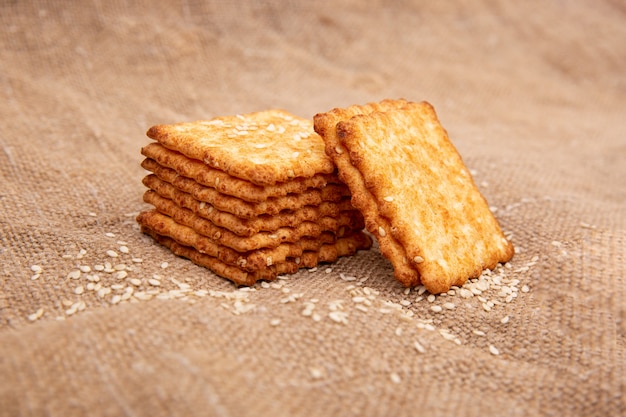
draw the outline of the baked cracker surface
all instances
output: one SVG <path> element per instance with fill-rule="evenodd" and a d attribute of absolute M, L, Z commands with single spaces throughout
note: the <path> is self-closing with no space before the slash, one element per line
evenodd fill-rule
<path fill-rule="evenodd" d="M 282 110 L 268 110 L 244 115 L 218 117 L 211 120 L 153 126 L 148 130 L 147 135 L 169 149 L 177 151 L 191 158 L 202 161 L 209 166 L 233 176 L 244 179 L 258 185 L 273 185 L 300 177 L 312 177 L 318 174 L 331 174 L 334 170 L 334 165 L 325 153 L 323 140 L 314 132 L 311 120 L 301 118 Z"/>
<path fill-rule="evenodd" d="M 461 286 L 470 278 L 479 276 L 484 269 L 493 268 L 500 262 L 508 261 L 513 255 L 513 246 L 504 236 L 499 225 L 437 117 L 434 108 L 427 102 L 407 103 L 400 108 L 354 116 L 337 124 L 337 136 L 349 155 L 351 163 L 361 174 L 381 216 L 389 220 L 389 229 L 382 232 L 392 235 L 405 249 L 406 259 L 390 259 L 395 266 L 408 264 L 419 272 L 421 282 L 432 294 L 448 291 L 452 285 Z"/>
<path fill-rule="evenodd" d="M 356 105 L 345 108 L 336 108 L 328 112 L 315 115 L 314 120 L 314 129 L 323 138 L 327 155 L 332 158 L 338 168 L 340 179 L 350 188 L 352 203 L 364 216 L 366 227 L 376 238 L 379 243 L 381 253 L 392 262 L 396 279 L 406 286 L 414 286 L 420 284 L 418 271 L 408 263 L 405 249 L 391 233 L 386 233 L 391 227 L 389 220 L 380 215 L 376 201 L 365 184 L 365 180 L 357 168 L 353 166 L 347 149 L 339 139 L 337 135 L 337 124 L 350 119 L 355 116 L 405 107 L 408 101 L 402 100 L 384 100 L 379 103 L 369 103 L 365 105 Z"/>

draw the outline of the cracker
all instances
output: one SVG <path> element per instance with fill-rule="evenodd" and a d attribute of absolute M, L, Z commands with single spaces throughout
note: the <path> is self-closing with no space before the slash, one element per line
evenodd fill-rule
<path fill-rule="evenodd" d="M 202 253 L 191 247 L 179 244 L 174 240 L 168 237 L 160 235 L 143 227 L 141 231 L 151 236 L 160 244 L 171 250 L 175 255 L 190 259 L 193 263 L 207 268 L 216 274 L 231 281 L 237 285 L 248 286 L 254 285 L 258 280 L 266 280 L 271 281 L 281 274 L 295 273 L 300 267 L 293 261 L 287 261 L 273 265 L 264 269 L 252 271 L 246 271 L 236 266 L 227 264 L 214 257 Z"/>
<path fill-rule="evenodd" d="M 419 272 L 421 281 L 432 294 L 444 292 L 454 285 L 461 286 L 470 278 L 479 276 L 483 270 L 493 268 L 500 262 L 508 261 L 513 255 L 513 246 L 504 236 L 486 201 L 480 193 L 463 161 L 440 124 L 433 107 L 428 102 L 408 103 L 400 108 L 356 116 L 337 124 L 336 134 L 348 153 L 351 163 L 361 174 L 365 185 L 379 210 L 379 215 L 389 220 L 389 230 L 378 229 L 378 235 L 391 234 L 406 251 L 406 259 L 390 259 L 395 266 L 406 262 Z"/>
<path fill-rule="evenodd" d="M 241 218 L 252 218 L 264 214 L 275 215 L 284 210 L 295 210 L 308 205 L 318 205 L 325 201 L 337 202 L 350 195 L 350 189 L 344 184 L 330 184 L 322 188 L 310 188 L 304 192 L 297 194 L 291 194 L 281 197 L 270 198 L 266 201 L 255 203 L 248 202 L 241 199 L 223 194 L 213 188 L 204 186 L 189 178 L 177 174 L 174 170 L 161 166 L 153 160 L 147 159 L 140 165 L 155 175 L 144 177 L 143 184 L 152 189 L 157 184 L 156 177 L 171 184 L 180 190 L 190 194 L 196 199 L 210 204 L 219 210 L 231 213 Z"/>
<path fill-rule="evenodd" d="M 361 213 L 354 209 L 348 196 L 336 202 L 324 201 L 315 206 L 311 205 L 302 207 L 295 210 L 284 210 L 275 215 L 269 215 L 265 214 L 250 218 L 240 218 L 231 213 L 222 211 L 207 203 L 197 200 L 190 194 L 183 192 L 167 182 L 155 178 L 148 181 L 151 189 L 163 197 L 171 199 L 180 206 L 191 210 L 196 214 L 209 220 L 218 226 L 226 228 L 241 236 L 250 236 L 261 231 L 270 231 L 282 227 L 292 227 L 304 221 L 315 221 L 324 217 L 337 217 L 342 213 L 362 219 Z"/>
<path fill-rule="evenodd" d="M 270 110 L 243 115 L 220 117 L 207 121 L 152 126 L 146 134 L 169 149 L 175 150 L 191 158 L 199 160 L 213 168 L 221 170 L 232 176 L 244 179 L 258 185 L 266 186 L 288 181 L 298 177 L 312 177 L 317 174 L 331 174 L 335 168 L 330 158 L 325 154 L 323 141 L 313 130 L 311 121 L 290 114 L 281 110 Z"/>
<path fill-rule="evenodd" d="M 219 250 L 216 255 L 199 250 L 193 244 L 204 238 L 191 229 L 177 224 L 172 220 L 155 212 L 143 212 L 138 217 L 138 221 L 141 225 L 143 232 L 150 235 L 177 255 L 190 259 L 196 264 L 207 267 L 217 274 L 227 278 L 239 285 L 251 285 L 259 279 L 272 280 L 279 274 L 295 273 L 299 268 L 311 268 L 322 262 L 335 262 L 339 257 L 353 255 L 356 251 L 370 248 L 373 240 L 361 231 L 339 239 L 332 243 L 322 244 L 313 247 L 307 244 L 303 244 L 292 252 L 282 252 L 280 256 L 276 256 L 277 251 L 260 251 L 249 254 L 240 254 L 240 261 L 234 265 L 221 259 L 222 254 Z M 257 258 L 262 258 L 262 263 L 256 268 L 251 268 L 247 261 L 251 262 Z M 152 222 L 153 217 L 150 213 L 156 213 L 157 217 L 167 218 Z M 178 238 L 170 237 L 167 233 L 171 233 Z M 167 228 L 168 221 L 172 227 Z M 294 248 L 299 245 L 290 244 Z"/>
<path fill-rule="evenodd" d="M 324 225 L 313 222 L 303 222 L 294 227 L 282 227 L 270 232 L 260 232 L 249 237 L 239 236 L 227 229 L 219 227 L 207 220 L 194 214 L 191 210 L 180 207 L 171 200 L 161 197 L 155 193 L 151 193 L 150 202 L 160 212 L 172 218 L 177 222 L 192 228 L 201 234 L 210 238 L 217 243 L 231 248 L 237 251 L 242 252 L 264 248 L 273 248 L 284 242 L 294 242 L 304 237 L 318 237 L 324 232 L 331 232 L 339 238 L 351 230 L 360 230 L 365 226 L 349 219 L 347 225 L 341 225 L 334 229 L 324 229 Z"/>
<path fill-rule="evenodd" d="M 391 233 L 384 233 L 391 229 L 389 221 L 381 216 L 374 198 L 366 186 L 362 175 L 352 164 L 347 150 L 336 135 L 336 127 L 338 123 L 347 120 L 356 115 L 367 114 L 377 111 L 384 111 L 405 106 L 408 102 L 405 100 L 385 100 L 379 103 L 371 103 L 361 106 L 353 106 L 343 109 L 337 108 L 325 113 L 314 115 L 314 130 L 321 135 L 324 141 L 327 154 L 331 157 L 338 168 L 340 178 L 350 189 L 352 196 L 352 204 L 364 215 L 366 227 L 377 239 L 383 256 L 392 261 L 394 268 L 394 275 L 396 279 L 406 286 L 414 286 L 420 283 L 418 271 L 408 263 L 405 249 L 395 238 Z"/>
<path fill-rule="evenodd" d="M 198 233 L 190 227 L 177 223 L 174 219 L 155 210 L 141 212 L 137 219 L 140 225 L 161 235 L 169 237 L 184 245 L 193 247 L 199 251 L 214 257 L 227 264 L 235 265 L 244 270 L 251 271 L 266 267 L 270 258 L 270 263 L 284 261 L 290 257 L 300 257 L 304 251 L 312 251 L 319 250 L 324 243 L 333 243 L 337 239 L 330 233 L 324 233 L 314 238 L 304 238 L 292 243 L 282 243 L 276 247 L 243 252 L 238 252 L 231 248 L 219 244 L 209 238 Z"/>
<path fill-rule="evenodd" d="M 155 188 L 159 191 L 148 190 L 144 195 L 144 201 L 153 205 L 151 193 L 155 193 L 174 202 L 179 206 L 190 210 L 195 214 L 210 221 L 217 226 L 227 229 L 239 236 L 249 237 L 262 231 L 272 231 L 282 227 L 294 227 L 303 222 L 316 222 L 326 230 L 336 230 L 343 225 L 354 224 L 353 228 L 365 224 L 360 212 L 354 209 L 349 198 L 345 198 L 339 202 L 323 202 L 318 206 L 306 206 L 296 210 L 281 212 L 273 216 L 269 215 L 263 215 L 249 219 L 242 219 L 230 213 L 221 211 L 208 204 L 198 201 L 192 196 L 177 189 L 168 183 L 163 182 Z"/>
<path fill-rule="evenodd" d="M 265 201 L 269 198 L 284 196 L 294 193 L 301 193 L 310 188 L 321 188 L 330 183 L 340 183 L 336 173 L 328 174 L 317 174 L 307 178 L 302 177 L 294 178 L 289 181 L 272 185 L 260 186 L 227 174 L 221 170 L 212 168 L 198 160 L 189 158 L 178 152 L 168 149 L 157 143 L 152 143 L 142 148 L 141 153 L 148 158 L 154 160 L 162 166 L 175 170 L 178 174 L 192 179 L 205 186 L 214 188 L 219 192 L 252 202 L 258 202 Z"/>

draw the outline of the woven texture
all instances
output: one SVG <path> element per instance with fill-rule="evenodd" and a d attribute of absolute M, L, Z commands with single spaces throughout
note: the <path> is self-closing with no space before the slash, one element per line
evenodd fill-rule
<path fill-rule="evenodd" d="M 477 0 L 453 2 L 223 2 L 163 1 L 0 1 L 0 416 L 148 416 L 169 415 L 376 416 L 625 415 L 626 253 L 626 8 L 621 1 L 517 2 Z M 281 108 L 306 119 L 335 107 L 399 97 L 430 101 L 517 252 L 510 264 L 453 294 L 428 299 L 416 289 L 407 291 L 394 280 L 390 264 L 374 249 L 244 291 L 162 248 L 141 233 L 133 217 L 144 208 L 140 148 L 151 141 L 144 135 L 149 126 Z"/>

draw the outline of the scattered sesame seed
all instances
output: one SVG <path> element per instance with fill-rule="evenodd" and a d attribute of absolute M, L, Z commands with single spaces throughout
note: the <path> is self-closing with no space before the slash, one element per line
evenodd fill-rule
<path fill-rule="evenodd" d="M 133 258 L 130 260 L 134 263 L 141 263 L 144 261 L 140 258 Z"/>
<path fill-rule="evenodd" d="M 68 272 L 67 278 L 77 280 L 75 279 L 79 279 L 81 275 L 81 271 L 79 270 L 74 270 L 69 273 Z"/>
<path fill-rule="evenodd" d="M 37 265 L 32 265 L 30 268 L 32 272 L 39 274 L 43 272 L 43 270 L 41 266 Z"/>
<path fill-rule="evenodd" d="M 115 278 L 119 280 L 122 279 L 126 278 L 128 275 L 129 274 L 125 271 L 119 271 L 115 274 Z"/>
<path fill-rule="evenodd" d="M 105 236 L 108 237 L 112 238 L 115 237 L 115 234 L 110 232 L 105 233 Z"/>
<path fill-rule="evenodd" d="M 107 250 L 106 252 L 107 256 L 114 258 L 119 256 L 118 255 L 117 252 L 116 252 L 112 250 Z"/>
<path fill-rule="evenodd" d="M 521 291 L 525 293 L 527 293 L 531 290 L 530 289 L 528 285 L 524 285 L 523 287 L 522 285 Z"/>
<path fill-rule="evenodd" d="M 160 286 L 161 284 L 161 282 L 159 280 L 152 278 L 148 280 L 148 283 L 153 286 Z"/>
<path fill-rule="evenodd" d="M 394 197 L 390 196 L 386 196 L 388 197 L 384 197 L 384 201 L 389 202 L 390 202 L 394 201 Z"/>
<path fill-rule="evenodd" d="M 42 317 L 45 309 L 41 308 L 36 311 L 36 312 L 31 314 L 27 316 L 27 319 L 30 321 L 35 321 Z"/>
<path fill-rule="evenodd" d="M 310 368 L 310 374 L 313 379 L 319 379 L 323 377 L 323 372 L 321 369 L 317 368 Z"/>
<path fill-rule="evenodd" d="M 500 322 L 503 324 L 505 324 L 509 322 L 509 316 L 506 316 L 502 318 Z"/>
<path fill-rule="evenodd" d="M 486 333 L 480 330 L 475 329 L 471 332 L 474 334 L 478 336 L 486 336 Z"/>
<path fill-rule="evenodd" d="M 347 323 L 347 319 L 348 315 L 346 312 L 340 311 L 331 311 L 329 314 L 329 318 L 334 321 L 338 323 L 348 324 Z"/>
<path fill-rule="evenodd" d="M 125 254 L 128 254 L 129 252 L 129 248 L 127 246 L 123 245 L 119 247 L 119 251 Z"/>
<path fill-rule="evenodd" d="M 428 294 L 427 301 L 432 303 L 433 302 L 435 301 L 436 297 L 434 294 L 430 294 L 429 296 Z"/>
<path fill-rule="evenodd" d="M 449 310 L 451 310 L 455 309 L 456 305 L 450 302 L 447 302 L 443 304 L 443 307 Z"/>
<path fill-rule="evenodd" d="M 99 264 L 94 266 L 94 270 L 99 271 L 104 271 L 105 267 L 103 265 L 99 265 Z"/>
<path fill-rule="evenodd" d="M 381 237 L 385 237 L 386 236 L 386 232 L 384 228 L 380 226 L 379 226 L 378 230 L 379 234 Z"/>
<path fill-rule="evenodd" d="M 119 295 L 115 295 L 111 298 L 110 303 L 113 304 L 118 304 L 121 300 L 121 296 Z"/>
<path fill-rule="evenodd" d="M 39 274 L 35 274 L 31 276 L 31 280 L 34 280 L 32 281 L 39 279 L 41 275 Z"/>
<path fill-rule="evenodd" d="M 163 269 L 167 268 L 169 265 L 169 263 L 167 262 L 162 262 L 160 266 Z"/>
<path fill-rule="evenodd" d="M 396 373 L 391 373 L 390 376 L 391 381 L 396 384 L 400 384 L 401 383 L 401 379 L 399 375 Z"/>
<path fill-rule="evenodd" d="M 325 270 L 325 274 L 326 273 L 328 274 L 332 272 L 332 268 L 326 268 Z"/>
<path fill-rule="evenodd" d="M 433 305 L 431 308 L 432 311 L 437 313 L 442 311 L 442 307 L 438 305 Z"/>
<path fill-rule="evenodd" d="M 415 349 L 420 353 L 425 353 L 426 351 L 426 350 L 422 344 L 418 341 L 415 341 L 414 344 Z"/>
<path fill-rule="evenodd" d="M 492 355 L 499 355 L 500 353 L 498 349 L 494 346 L 493 345 L 489 345 L 489 350 Z"/>
<path fill-rule="evenodd" d="M 76 287 L 74 291 L 75 294 L 80 295 L 84 293 L 84 287 L 81 285 L 80 285 Z"/>

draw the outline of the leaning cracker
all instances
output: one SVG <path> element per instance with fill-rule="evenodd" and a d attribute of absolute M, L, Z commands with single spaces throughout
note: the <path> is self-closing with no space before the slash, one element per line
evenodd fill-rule
<path fill-rule="evenodd" d="M 323 202 L 317 206 L 305 206 L 295 210 L 286 210 L 274 215 L 262 215 L 247 219 L 240 218 L 231 213 L 222 211 L 209 204 L 196 200 L 192 195 L 179 190 L 170 184 L 157 179 L 153 185 L 155 190 L 149 190 L 146 194 L 152 192 L 174 201 L 177 205 L 189 209 L 199 216 L 209 220 L 216 225 L 227 229 L 240 236 L 251 236 L 261 231 L 272 231 L 282 227 L 294 227 L 303 222 L 324 222 L 329 229 L 335 228 L 339 217 L 344 218 L 348 215 L 354 219 L 362 219 L 361 213 L 353 208 L 349 196 L 337 202 Z M 144 201 L 149 202 L 144 195 Z"/>
<path fill-rule="evenodd" d="M 353 165 L 359 170 L 379 209 L 380 215 L 389 220 L 391 233 L 404 247 L 408 261 L 419 272 L 421 281 L 431 293 L 445 292 L 453 285 L 462 286 L 467 279 L 479 276 L 484 269 L 493 268 L 500 262 L 508 261 L 513 256 L 513 246 L 504 236 L 486 201 L 480 193 L 463 161 L 440 124 L 433 107 L 428 102 L 409 103 L 402 108 L 356 116 L 337 125 L 337 135 L 347 150 Z M 393 259 L 394 266 L 403 260 Z"/>
<path fill-rule="evenodd" d="M 273 248 L 284 242 L 294 242 L 304 237 L 316 237 L 325 232 L 331 232 L 339 238 L 351 230 L 360 230 L 365 226 L 356 219 L 347 219 L 348 223 L 340 226 L 335 229 L 324 229 L 323 225 L 313 222 L 303 222 L 294 227 L 283 227 L 270 232 L 261 232 L 249 237 L 241 237 L 224 228 L 218 227 L 209 221 L 194 214 L 191 210 L 180 207 L 172 201 L 153 193 L 150 202 L 160 212 L 172 218 L 177 222 L 194 229 L 199 233 L 212 239 L 217 243 L 231 248 L 237 251 L 242 252 L 264 248 Z"/>
<path fill-rule="evenodd" d="M 144 177 L 143 184 L 152 189 L 151 184 L 156 183 L 154 176 L 193 196 L 198 200 L 208 203 L 223 211 L 231 213 L 241 218 L 251 218 L 264 214 L 275 215 L 284 210 L 294 210 L 309 205 L 318 205 L 325 201 L 331 201 L 338 202 L 343 198 L 350 195 L 350 189 L 344 184 L 330 184 L 322 188 L 311 188 L 299 194 L 292 194 L 281 197 L 270 198 L 266 201 L 255 203 L 248 202 L 241 199 L 223 194 L 213 188 L 204 186 L 189 178 L 177 174 L 174 170 L 163 167 L 152 160 L 147 159 L 142 162 L 141 166 L 155 174 Z"/>
<path fill-rule="evenodd" d="M 365 185 L 363 177 L 357 168 L 353 166 L 348 152 L 337 136 L 336 127 L 338 123 L 347 120 L 356 115 L 368 114 L 377 111 L 384 111 L 405 106 L 408 102 L 404 100 L 385 100 L 379 103 L 371 103 L 361 106 L 353 106 L 343 109 L 337 108 L 325 113 L 317 114 L 314 118 L 315 131 L 321 135 L 325 143 L 326 151 L 338 167 L 340 179 L 349 186 L 352 196 L 352 205 L 364 214 L 366 227 L 378 240 L 381 252 L 387 259 L 391 260 L 394 267 L 394 276 L 406 286 L 414 286 L 419 284 L 419 272 L 409 264 L 405 250 L 392 234 L 387 232 L 391 230 L 391 226 L 388 220 L 380 215 L 375 199 Z"/>
<path fill-rule="evenodd" d="M 162 166 L 175 170 L 178 174 L 192 179 L 203 185 L 214 188 L 219 192 L 252 202 L 266 201 L 268 198 L 284 196 L 295 193 L 301 193 L 310 188 L 321 188 L 330 183 L 339 183 L 336 173 L 328 174 L 317 174 L 307 178 L 301 177 L 295 178 L 289 181 L 272 185 L 260 186 L 239 178 L 231 176 L 221 170 L 210 167 L 201 161 L 189 158 L 178 152 L 166 148 L 158 143 L 152 143 L 140 149 L 143 155 L 155 161 Z"/>
<path fill-rule="evenodd" d="M 232 176 L 244 179 L 258 185 L 273 185 L 300 177 L 312 177 L 317 174 L 329 174 L 334 172 L 335 167 L 324 151 L 324 143 L 314 131 L 310 120 L 297 117 L 281 110 L 270 110 L 243 115 L 220 117 L 207 121 L 152 126 L 146 134 L 167 148 L 180 152 L 190 158 L 199 160 L 213 168 L 221 170 Z"/>

